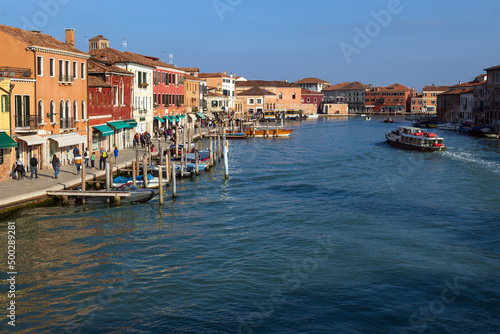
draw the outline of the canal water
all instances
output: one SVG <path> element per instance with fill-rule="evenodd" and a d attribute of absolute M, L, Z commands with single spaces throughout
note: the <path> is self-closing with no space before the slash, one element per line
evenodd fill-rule
<path fill-rule="evenodd" d="M 133 206 L 53 207 L 21 210 L 7 220 L 16 222 L 17 257 L 16 304 L 16 330 L 31 333 L 490 333 L 499 332 L 500 318 L 499 256 L 500 228 L 500 141 L 467 137 L 454 132 L 434 131 L 445 138 L 447 152 L 425 153 L 400 150 L 385 144 L 384 133 L 406 123 L 402 118 L 389 125 L 375 116 L 369 123 L 358 116 L 344 119 L 321 119 L 289 123 L 294 130 L 290 138 L 230 141 L 230 179 L 225 182 L 221 165 L 195 179 L 180 180 L 177 200 L 168 198 L 161 209 L 156 201 Z M 5 264 L 7 221 L 2 221 L 2 256 Z M 2 284 L 0 298 L 7 307 L 7 284 Z M 1 321 L 2 331 L 8 327 L 6 317 Z"/>

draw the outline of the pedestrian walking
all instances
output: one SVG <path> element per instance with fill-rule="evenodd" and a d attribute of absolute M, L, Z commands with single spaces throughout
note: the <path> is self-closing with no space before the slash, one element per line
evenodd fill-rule
<path fill-rule="evenodd" d="M 29 178 L 33 179 L 33 174 L 35 174 L 35 178 L 38 178 L 37 174 L 38 164 L 37 156 L 35 153 L 32 158 L 30 160 L 31 173 L 31 177 Z"/>
<path fill-rule="evenodd" d="M 79 145 L 76 145 L 74 149 L 73 150 L 73 162 L 75 161 L 75 157 L 78 155 L 80 155 Z"/>
<path fill-rule="evenodd" d="M 79 154 L 75 156 L 75 163 L 77 170 L 77 174 L 75 175 L 79 175 L 80 173 L 82 161 L 82 159 L 81 154 L 80 156 Z"/>
<path fill-rule="evenodd" d="M 117 162 L 119 151 L 116 145 L 113 152 L 114 153 L 115 161 L 116 162 Z"/>
<path fill-rule="evenodd" d="M 141 148 L 142 146 L 143 150 L 145 147 L 146 141 L 144 133 L 140 135 Z"/>
<path fill-rule="evenodd" d="M 57 179 L 60 171 L 60 166 L 61 166 L 59 158 L 57 158 L 56 154 L 54 154 L 52 160 L 52 166 L 55 172 L 55 174 L 54 178 Z"/>
<path fill-rule="evenodd" d="M 17 177 L 18 181 L 24 179 L 25 173 L 25 167 L 23 159 L 20 157 L 19 157 L 16 163 L 16 167 Z"/>
<path fill-rule="evenodd" d="M 100 170 L 102 170 L 106 168 L 106 161 L 108 154 L 106 150 L 102 147 L 100 153 Z"/>
<path fill-rule="evenodd" d="M 95 158 L 96 160 L 95 152 L 92 152 L 90 159 L 91 163 L 92 170 L 93 169 L 95 169 Z"/>
<path fill-rule="evenodd" d="M 88 148 L 88 146 L 85 150 L 84 154 L 85 166 L 88 167 L 89 167 L 89 157 L 90 159 Z"/>

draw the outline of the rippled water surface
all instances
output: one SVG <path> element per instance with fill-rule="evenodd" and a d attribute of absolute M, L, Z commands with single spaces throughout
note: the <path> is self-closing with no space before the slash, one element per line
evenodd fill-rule
<path fill-rule="evenodd" d="M 385 124 L 375 117 L 370 123 L 356 117 L 348 119 L 323 119 L 291 123 L 294 131 L 289 139 L 253 139 L 230 142 L 230 179 L 225 182 L 221 166 L 197 178 L 180 181 L 177 200 L 167 198 L 163 207 L 159 208 L 157 199 L 146 204 L 117 207 L 100 206 L 25 209 L 8 218 L 16 222 L 18 269 L 16 302 L 18 306 L 16 330 L 35 333 L 428 333 L 499 333 L 500 319 L 499 257 L 500 207 L 500 141 L 466 137 L 453 132 L 435 131 L 444 137 L 449 150 L 438 153 L 411 152 L 392 148 L 383 141 L 385 132 L 404 123 Z M 5 220 L 0 225 L 3 237 L 1 251 L 4 260 L 7 224 Z M 0 299 L 5 303 L 7 286 L 3 285 Z M 0 326 L 8 326 L 4 317 Z"/>

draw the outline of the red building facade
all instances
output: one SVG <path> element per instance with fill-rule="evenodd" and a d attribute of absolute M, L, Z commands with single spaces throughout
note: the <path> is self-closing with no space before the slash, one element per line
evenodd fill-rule
<path fill-rule="evenodd" d="M 303 88 L 301 91 L 302 103 L 305 104 L 315 104 L 316 106 L 316 111 L 322 110 L 321 109 L 321 102 L 322 104 L 324 94 L 313 91 L 306 89 Z"/>
<path fill-rule="evenodd" d="M 406 86 L 397 83 L 386 87 L 377 87 L 367 90 L 365 94 L 365 104 L 366 112 L 389 113 L 399 113 L 410 112 L 411 108 L 411 97 L 417 93 Z"/>
<path fill-rule="evenodd" d="M 115 146 L 121 149 L 130 147 L 136 123 L 133 116 L 133 90 L 134 74 L 125 70 L 101 61 L 90 59 L 88 65 L 88 90 L 89 134 L 89 147 L 94 151 L 104 147 L 111 151 Z"/>

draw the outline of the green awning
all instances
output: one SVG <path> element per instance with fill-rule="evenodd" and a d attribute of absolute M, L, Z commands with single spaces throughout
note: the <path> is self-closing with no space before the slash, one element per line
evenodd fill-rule
<path fill-rule="evenodd" d="M 206 116 L 199 112 L 197 112 L 196 115 L 197 115 L 202 119 L 206 119 Z"/>
<path fill-rule="evenodd" d="M 17 142 L 10 137 L 6 132 L 0 132 L 0 149 L 8 148 L 13 147 L 17 147 Z"/>
<path fill-rule="evenodd" d="M 178 115 L 177 117 L 181 119 L 183 119 L 187 116 L 185 115 Z"/>
<path fill-rule="evenodd" d="M 171 122 L 174 121 L 170 116 L 163 116 L 164 118 L 165 119 Z"/>
<path fill-rule="evenodd" d="M 112 129 L 106 125 L 97 125 L 93 128 L 100 132 L 104 136 L 108 136 L 114 134 L 114 130 Z"/>
<path fill-rule="evenodd" d="M 107 122 L 108 125 L 113 127 L 118 130 L 120 129 L 129 128 L 129 124 L 123 121 L 113 121 L 111 122 Z"/>
<path fill-rule="evenodd" d="M 170 116 L 170 118 L 177 122 L 180 120 L 178 117 L 174 116 Z"/>
<path fill-rule="evenodd" d="M 154 117 L 154 118 L 159 121 L 161 122 L 165 122 L 165 120 L 164 119 L 157 116 Z"/>
<path fill-rule="evenodd" d="M 387 106 L 387 108 L 404 108 L 404 106 Z"/>
<path fill-rule="evenodd" d="M 132 120 L 124 120 L 124 122 L 128 123 L 128 128 L 133 128 L 137 127 L 137 121 L 134 119 L 130 119 Z"/>

